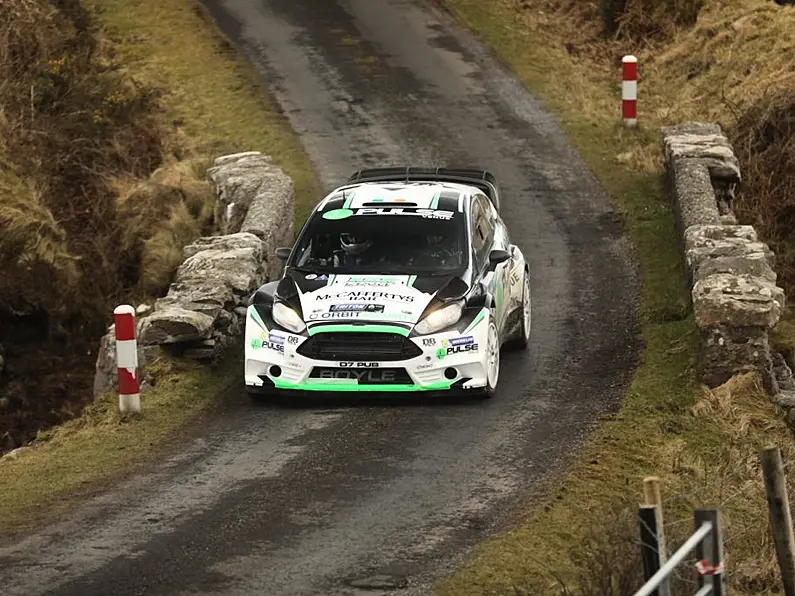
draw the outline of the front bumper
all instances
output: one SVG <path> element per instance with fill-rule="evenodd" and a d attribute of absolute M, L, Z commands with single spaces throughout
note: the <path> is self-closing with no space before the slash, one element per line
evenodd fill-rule
<path fill-rule="evenodd" d="M 310 358 L 298 352 L 311 337 L 293 334 L 280 330 L 269 330 L 251 317 L 247 317 L 245 340 L 245 384 L 250 393 L 335 392 L 434 392 L 469 391 L 486 386 L 486 348 L 488 317 L 482 317 L 476 325 L 462 334 L 454 330 L 436 334 L 402 339 L 417 346 L 415 357 L 399 360 L 350 360 Z M 368 332 L 367 326 L 348 333 Z M 395 335 L 404 335 L 399 328 L 395 327 Z M 389 332 L 380 326 L 382 332 Z"/>

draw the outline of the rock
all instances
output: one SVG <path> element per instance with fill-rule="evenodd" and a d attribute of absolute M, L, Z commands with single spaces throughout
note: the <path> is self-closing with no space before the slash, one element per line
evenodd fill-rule
<path fill-rule="evenodd" d="M 751 253 L 746 255 L 732 256 L 723 256 L 701 259 L 692 275 L 694 282 L 699 281 L 716 274 L 728 274 L 736 276 L 744 275 L 758 277 L 767 282 L 775 284 L 778 277 L 771 267 L 767 258 L 763 253 Z"/>
<path fill-rule="evenodd" d="M 773 400 L 776 404 L 786 408 L 791 408 L 795 407 L 795 391 L 789 390 L 783 390 L 778 393 L 772 397 Z"/>
<path fill-rule="evenodd" d="M 262 240 L 267 248 L 268 268 L 268 278 L 273 279 L 280 277 L 283 267 L 283 262 L 274 256 L 276 248 L 284 246 L 292 246 L 294 239 L 293 223 L 294 219 L 294 186 L 292 181 L 281 169 L 273 167 L 264 177 L 258 192 L 252 199 L 240 230 L 254 234 Z"/>
<path fill-rule="evenodd" d="M 234 309 L 234 313 L 240 318 L 245 319 L 245 318 L 247 314 L 247 306 L 241 306 Z"/>
<path fill-rule="evenodd" d="M 761 278 L 745 275 L 716 274 L 695 282 L 692 291 L 693 308 L 697 325 L 702 328 L 721 324 L 742 327 L 753 327 L 772 328 L 779 321 L 784 305 L 784 291 L 772 283 Z"/>
<path fill-rule="evenodd" d="M 267 280 L 264 242 L 251 233 L 241 232 L 235 234 L 202 238 L 193 244 L 185 248 L 186 260 L 178 269 L 173 282 L 166 296 L 156 301 L 154 313 L 145 318 L 140 333 L 141 342 L 145 344 L 191 344 L 196 341 L 215 339 L 226 336 L 237 337 L 242 331 L 240 320 L 234 313 L 236 308 L 245 308 L 250 295 Z M 190 352 L 205 358 L 206 347 L 200 347 L 201 352 Z M 221 352 L 226 343 L 214 348 L 216 354 Z M 194 345 L 187 345 L 186 349 L 194 349 Z"/>
<path fill-rule="evenodd" d="M 234 235 L 209 237 L 185 248 L 185 254 L 190 255 L 177 270 L 174 280 L 166 296 L 157 301 L 155 313 L 165 306 L 176 306 L 205 314 L 215 320 L 224 308 L 231 310 L 266 280 L 265 244 L 254 235 L 247 233 L 239 233 Z"/>
<path fill-rule="evenodd" d="M 776 276 L 772 268 L 775 263 L 775 256 L 766 244 L 757 241 L 757 234 L 751 226 L 692 226 L 685 231 L 684 242 L 685 262 L 689 280 L 694 283 L 716 273 L 729 273 L 737 275 L 758 275 L 771 282 L 775 282 Z"/>
<path fill-rule="evenodd" d="M 707 244 L 711 241 L 715 241 L 731 239 L 743 239 L 749 242 L 758 242 L 758 236 L 753 226 L 747 225 L 698 225 L 687 228 L 684 233 L 686 248 L 702 246 Z"/>
<path fill-rule="evenodd" d="M 676 213 L 680 231 L 695 225 L 720 225 L 720 218 L 717 203 L 708 169 L 704 165 L 691 161 L 686 161 L 676 164 L 673 174 L 676 198 Z"/>
<path fill-rule="evenodd" d="M 734 154 L 730 143 L 719 126 L 714 124 L 694 123 L 685 123 L 678 126 L 662 128 L 663 150 L 666 162 L 678 168 L 682 161 L 699 164 L 707 168 L 711 179 L 739 183 L 741 179 L 738 159 Z"/>
<path fill-rule="evenodd" d="M 196 255 L 197 253 L 209 250 L 222 251 L 229 251 L 254 248 L 263 250 L 264 255 L 264 247 L 261 240 L 252 234 L 248 233 L 234 233 L 234 234 L 203 237 L 197 239 L 192 244 L 188 245 L 183 248 L 183 258 L 188 259 Z"/>
<path fill-rule="evenodd" d="M 702 370 L 702 380 L 708 387 L 715 387 L 727 382 L 733 375 L 751 372 L 757 372 L 761 374 L 766 391 L 772 395 L 778 393 L 778 386 L 774 375 L 767 330 L 761 327 L 739 327 L 721 324 L 700 328 L 700 350 Z"/>
<path fill-rule="evenodd" d="M 11 406 L 11 399 L 6 396 L 2 396 L 4 397 L 0 397 L 0 410 L 9 410 Z"/>
<path fill-rule="evenodd" d="M 795 378 L 793 378 L 793 374 L 784 357 L 781 353 L 775 351 L 772 353 L 773 371 L 781 391 L 792 391 L 795 396 Z"/>
<path fill-rule="evenodd" d="M 213 325 L 214 318 L 206 314 L 174 305 L 169 305 L 161 308 L 145 319 L 140 334 L 140 342 L 144 344 L 170 344 L 200 340 L 208 337 Z"/>
<path fill-rule="evenodd" d="M 136 309 L 136 315 L 140 316 L 144 316 L 150 312 L 151 312 L 152 308 L 150 305 L 146 304 L 140 304 Z"/>
<path fill-rule="evenodd" d="M 209 181 L 215 188 L 217 200 L 216 219 L 219 224 L 219 231 L 223 234 L 232 234 L 241 230 L 241 226 L 251 203 L 258 193 L 268 172 L 272 169 L 270 157 L 257 152 L 245 152 L 220 157 L 215 160 L 213 167 L 209 168 L 206 174 Z M 228 209 L 233 203 L 234 209 Z"/>

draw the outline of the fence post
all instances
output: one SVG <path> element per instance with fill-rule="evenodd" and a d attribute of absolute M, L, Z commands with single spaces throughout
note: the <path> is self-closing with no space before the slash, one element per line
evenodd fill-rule
<path fill-rule="evenodd" d="M 706 522 L 711 522 L 712 530 L 696 548 L 698 581 L 699 587 L 703 587 L 705 583 L 713 588 L 710 596 L 725 596 L 725 575 L 723 561 L 722 520 L 719 509 L 696 509 L 694 513 L 694 525 L 696 531 Z"/>
<path fill-rule="evenodd" d="M 141 409 L 138 367 L 138 358 L 136 334 L 135 309 L 129 305 L 119 305 L 114 311 L 119 392 L 119 408 L 121 413 L 133 412 L 140 413 Z"/>
<path fill-rule="evenodd" d="M 795 596 L 795 539 L 793 531 L 786 481 L 780 447 L 768 447 L 761 452 L 761 460 L 769 514 L 771 532 L 774 539 L 785 596 Z"/>
<path fill-rule="evenodd" d="M 652 476 L 644 478 L 644 501 L 646 505 L 654 505 L 658 507 L 658 512 L 659 516 L 658 521 L 658 537 L 660 561 L 661 566 L 667 561 L 667 547 L 665 538 L 664 523 L 664 518 L 662 504 L 660 482 L 658 477 Z"/>
<path fill-rule="evenodd" d="M 661 522 L 660 507 L 656 505 L 644 505 L 639 508 L 639 529 L 644 582 L 646 582 L 660 569 L 663 564 L 660 557 L 661 552 L 659 538 L 662 526 Z M 659 587 L 650 593 L 654 596 L 669 596 L 667 577 Z"/>
<path fill-rule="evenodd" d="M 637 124 L 637 95 L 638 61 L 636 57 L 632 55 L 627 55 L 622 58 L 622 113 L 624 124 L 629 127 L 635 127 Z"/>

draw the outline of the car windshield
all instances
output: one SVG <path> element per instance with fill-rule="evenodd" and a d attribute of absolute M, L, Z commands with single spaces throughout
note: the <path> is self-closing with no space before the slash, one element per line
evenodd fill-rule
<path fill-rule="evenodd" d="M 458 212 L 410 208 L 371 208 L 354 210 L 342 209 L 316 214 L 304 229 L 288 264 L 297 269 L 328 273 L 419 274 L 461 274 L 468 264 L 465 214 Z"/>

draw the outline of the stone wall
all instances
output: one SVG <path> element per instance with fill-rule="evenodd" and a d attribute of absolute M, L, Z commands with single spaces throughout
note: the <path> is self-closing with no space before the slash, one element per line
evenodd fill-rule
<path fill-rule="evenodd" d="M 773 351 L 767 333 L 777 324 L 785 305 L 784 291 L 776 285 L 775 256 L 768 246 L 760 241 L 753 226 L 737 225 L 732 206 L 736 185 L 741 182 L 739 163 L 719 125 L 691 122 L 662 129 L 662 144 L 673 197 L 677 228 L 683 253 L 686 277 L 690 288 L 695 321 L 699 329 L 702 381 L 711 388 L 723 383 L 736 374 L 755 371 L 761 374 L 767 391 L 772 395 L 779 395 L 781 391 L 795 389 L 789 369 L 781 356 Z"/>
<path fill-rule="evenodd" d="M 243 331 L 248 300 L 251 294 L 266 281 L 280 276 L 283 264 L 275 255 L 276 248 L 293 244 L 294 188 L 292 180 L 278 167 L 273 166 L 269 157 L 256 151 L 218 157 L 207 173 L 208 180 L 215 188 L 217 201 L 215 215 L 217 235 L 200 238 L 183 249 L 184 261 L 177 270 L 166 296 L 157 299 L 152 306 L 138 307 L 137 333 L 139 346 L 139 364 L 141 368 L 162 349 L 197 360 L 213 360 L 223 355 L 225 349 L 239 339 Z M 96 365 L 94 395 L 117 390 L 117 375 L 115 357 L 115 329 L 113 324 L 102 339 Z"/>

